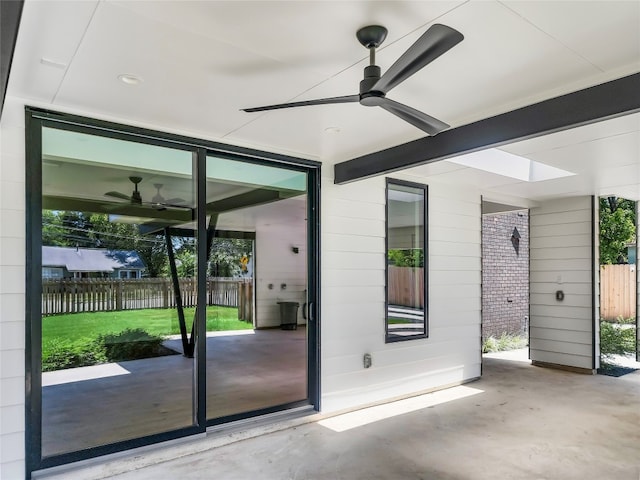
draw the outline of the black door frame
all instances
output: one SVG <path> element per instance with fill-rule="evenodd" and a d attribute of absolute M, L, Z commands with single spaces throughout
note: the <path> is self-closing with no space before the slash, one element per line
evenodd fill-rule
<path fill-rule="evenodd" d="M 26 474 L 28 479 L 34 471 L 207 432 L 207 427 L 304 405 L 311 405 L 316 412 L 320 407 L 320 224 L 320 163 L 314 161 L 147 129 L 27 106 L 25 110 L 26 169 L 26 313 L 25 354 Z M 195 348 L 193 403 L 194 422 L 192 426 L 49 457 L 42 457 L 42 373 L 41 369 L 42 341 L 41 293 L 42 251 L 42 127 L 48 127 L 193 152 L 193 173 L 198 207 L 206 204 L 206 159 L 209 154 L 245 162 L 291 169 L 307 173 L 308 298 L 309 311 L 308 338 L 308 398 L 304 401 L 272 407 L 208 421 L 206 415 L 206 342 L 197 340 L 206 338 L 205 308 L 198 308 Z M 198 305 L 206 304 L 206 272 L 207 246 L 206 209 L 197 208 L 198 265 L 197 269 Z"/>

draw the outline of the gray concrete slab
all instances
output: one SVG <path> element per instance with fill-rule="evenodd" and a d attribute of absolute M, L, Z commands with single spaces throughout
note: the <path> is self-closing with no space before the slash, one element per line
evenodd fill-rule
<path fill-rule="evenodd" d="M 458 388 L 467 392 L 458 399 L 439 392 L 381 407 L 360 411 L 351 416 L 333 417 L 331 421 L 313 422 L 228 444 L 190 455 L 184 447 L 180 450 L 181 457 L 110 477 L 117 480 L 198 479 L 427 479 L 440 480 L 497 479 L 599 479 L 638 480 L 640 476 L 640 371 L 623 377 L 591 376 L 532 366 L 524 362 L 485 358 L 483 379 Z M 82 478 L 82 472 L 76 472 L 71 478 Z M 135 462 L 130 462 L 128 468 L 137 468 Z M 116 472 L 118 465 L 112 465 L 110 472 Z M 341 424 L 346 425 L 345 429 L 334 428 Z"/>

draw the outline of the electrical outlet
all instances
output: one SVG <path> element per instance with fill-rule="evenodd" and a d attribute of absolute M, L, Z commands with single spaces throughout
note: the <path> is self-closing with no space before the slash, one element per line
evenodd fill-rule
<path fill-rule="evenodd" d="M 372 365 L 372 358 L 371 354 L 367 353 L 365 354 L 364 355 L 363 360 L 364 368 L 370 368 Z"/>

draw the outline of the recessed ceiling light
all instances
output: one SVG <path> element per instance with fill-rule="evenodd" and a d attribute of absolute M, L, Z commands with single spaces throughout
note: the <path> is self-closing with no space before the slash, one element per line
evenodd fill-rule
<path fill-rule="evenodd" d="M 332 134 L 337 134 L 341 132 L 341 130 L 339 127 L 331 126 L 324 129 L 325 133 Z"/>
<path fill-rule="evenodd" d="M 122 82 L 129 85 L 137 85 L 143 82 L 143 80 L 141 77 L 131 74 L 122 74 L 118 76 L 118 79 Z"/>

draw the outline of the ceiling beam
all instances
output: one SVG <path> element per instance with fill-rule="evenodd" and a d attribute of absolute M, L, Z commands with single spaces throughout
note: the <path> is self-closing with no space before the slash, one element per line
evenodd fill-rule
<path fill-rule="evenodd" d="M 466 125 L 445 131 L 435 136 L 430 136 L 336 164 L 334 168 L 334 183 L 341 184 L 398 171 L 477 151 L 482 150 L 565 130 L 640 111 L 640 72 L 619 79 L 550 99 Z"/>
<path fill-rule="evenodd" d="M 0 104 L 0 116 L 1 116 L 4 104 L 13 55 L 15 48 L 20 21 L 24 0 L 0 0 L 0 93 L 1 97 Z"/>

